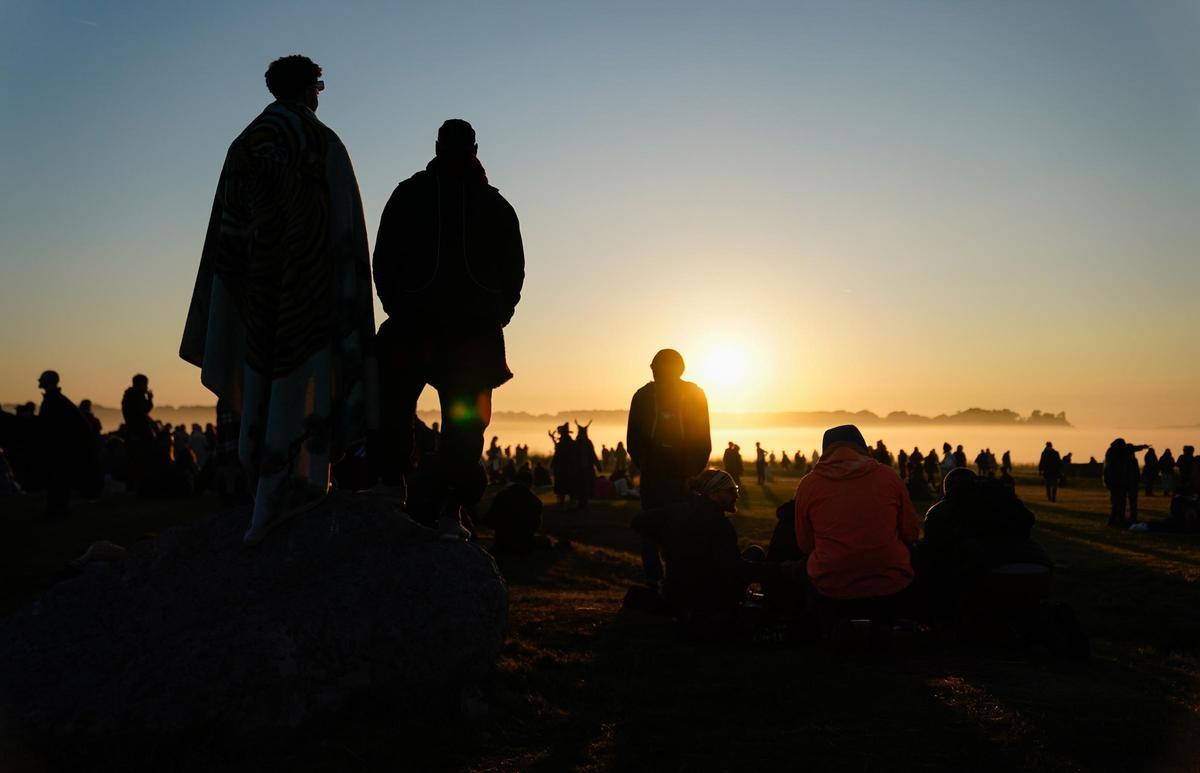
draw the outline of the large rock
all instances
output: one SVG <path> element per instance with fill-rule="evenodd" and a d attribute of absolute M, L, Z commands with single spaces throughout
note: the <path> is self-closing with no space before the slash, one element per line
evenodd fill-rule
<path fill-rule="evenodd" d="M 426 709 L 436 700 L 452 705 L 491 668 L 503 642 L 507 621 L 507 588 L 490 556 L 474 544 L 442 542 L 371 497 L 341 494 L 275 531 L 256 549 L 241 547 L 246 512 L 218 514 L 135 546 L 123 561 L 89 565 L 82 576 L 58 584 L 30 607 L 0 624 L 0 709 L 38 739 L 145 733 L 164 737 L 201 728 L 224 735 L 296 728 L 312 717 L 366 695 Z"/>

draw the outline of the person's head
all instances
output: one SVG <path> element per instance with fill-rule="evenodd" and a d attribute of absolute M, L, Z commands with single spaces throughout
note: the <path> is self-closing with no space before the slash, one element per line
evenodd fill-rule
<path fill-rule="evenodd" d="M 135 374 L 132 379 L 132 386 L 143 391 L 148 388 L 148 377 L 143 374 Z"/>
<path fill-rule="evenodd" d="M 978 477 L 974 472 L 966 468 L 956 468 L 947 473 L 943 481 L 943 492 L 946 497 L 956 496 L 973 488 L 978 483 Z"/>
<path fill-rule="evenodd" d="M 1045 448 L 1049 449 L 1053 448 L 1052 443 L 1053 442 L 1047 441 L 1045 444 Z"/>
<path fill-rule="evenodd" d="M 942 447 L 943 451 L 943 453 L 949 453 L 953 450 L 948 442 L 944 442 Z"/>
<path fill-rule="evenodd" d="M 824 434 L 822 441 L 822 454 L 828 453 L 834 444 L 845 444 L 862 453 L 867 453 L 867 446 L 860 430 L 855 425 L 847 424 L 827 429 Z"/>
<path fill-rule="evenodd" d="M 956 453 L 962 452 L 963 451 L 963 447 L 961 444 L 956 447 Z"/>
<path fill-rule="evenodd" d="M 59 385 L 59 374 L 51 370 L 47 370 L 40 375 L 38 381 L 38 387 L 48 393 L 58 391 Z"/>
<path fill-rule="evenodd" d="M 313 111 L 317 110 L 319 102 L 319 94 L 324 88 L 324 83 L 321 79 L 322 68 L 304 55 L 290 55 L 272 61 L 265 74 L 266 85 L 271 94 L 278 100 L 303 104 Z"/>
<path fill-rule="evenodd" d="M 80 401 L 79 406 L 79 410 L 84 413 L 91 413 L 92 409 L 92 401 L 89 399 L 85 399 Z"/>
<path fill-rule="evenodd" d="M 655 381 L 676 381 L 680 379 L 685 369 L 684 360 L 678 351 L 671 349 L 663 349 L 656 353 L 652 359 L 650 366 Z"/>
<path fill-rule="evenodd" d="M 733 513 L 737 511 L 736 505 L 739 495 L 739 489 L 732 477 L 725 471 L 714 469 L 706 469 L 693 480 L 692 487 L 697 494 L 719 505 L 723 511 Z"/>
<path fill-rule="evenodd" d="M 435 155 L 445 159 L 468 158 L 477 156 L 478 147 L 476 141 L 476 134 L 470 123 L 462 119 L 455 118 L 446 120 L 439 129 L 435 146 Z"/>

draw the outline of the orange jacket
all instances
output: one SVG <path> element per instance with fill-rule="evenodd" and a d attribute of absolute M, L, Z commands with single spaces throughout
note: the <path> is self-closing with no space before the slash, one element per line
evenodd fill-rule
<path fill-rule="evenodd" d="M 835 442 L 798 486 L 795 503 L 795 529 L 798 546 L 807 556 L 807 572 L 818 592 L 835 600 L 886 596 L 901 591 L 912 582 L 913 574 L 908 546 L 919 538 L 915 512 L 906 489 L 896 472 L 859 451 L 851 444 Z"/>

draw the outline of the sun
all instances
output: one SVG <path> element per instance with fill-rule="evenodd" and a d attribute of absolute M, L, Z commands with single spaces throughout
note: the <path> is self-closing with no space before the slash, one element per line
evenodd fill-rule
<path fill-rule="evenodd" d="M 746 381 L 751 361 L 743 348 L 727 343 L 723 343 L 712 347 L 703 353 L 698 371 L 699 382 L 703 386 L 725 388 L 738 387 Z"/>

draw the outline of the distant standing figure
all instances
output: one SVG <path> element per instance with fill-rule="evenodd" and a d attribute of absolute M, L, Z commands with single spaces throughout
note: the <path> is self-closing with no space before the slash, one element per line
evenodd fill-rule
<path fill-rule="evenodd" d="M 1126 528 L 1128 524 L 1125 518 L 1127 503 L 1131 509 L 1129 522 L 1137 522 L 1137 497 L 1140 479 L 1135 452 L 1143 450 L 1148 446 L 1136 446 L 1128 443 L 1122 438 L 1117 438 L 1110 445 L 1105 454 L 1103 474 L 1103 482 L 1110 492 L 1111 511 L 1108 525 L 1117 528 Z"/>
<path fill-rule="evenodd" d="M 612 452 L 613 463 L 614 469 L 614 473 L 623 474 L 627 473 L 628 467 L 629 457 L 623 441 L 618 441 L 616 448 Z"/>
<path fill-rule="evenodd" d="M 1148 498 L 1154 495 L 1153 489 L 1158 476 L 1158 458 L 1156 453 L 1152 447 L 1146 451 L 1143 461 L 1142 477 L 1145 484 L 1145 494 Z"/>
<path fill-rule="evenodd" d="M 588 434 L 590 422 L 586 425 L 581 425 L 576 421 L 577 433 L 575 451 L 575 460 L 577 465 L 574 496 L 580 507 L 586 509 L 594 493 L 597 478 L 596 474 L 600 464 L 594 446 Z"/>
<path fill-rule="evenodd" d="M 128 465 L 128 486 L 131 491 L 137 491 L 151 464 L 154 453 L 156 429 L 150 414 L 154 407 L 153 393 L 148 386 L 148 377 L 143 374 L 133 376 L 131 386 L 125 390 L 121 403 L 122 415 L 125 426 L 125 437 Z"/>
<path fill-rule="evenodd" d="M 966 454 L 962 445 L 961 444 L 956 447 L 954 452 L 955 468 L 966 468 L 968 465 Z"/>
<path fill-rule="evenodd" d="M 1053 447 L 1051 442 L 1047 440 L 1039 461 L 1038 470 L 1040 475 L 1044 478 L 1047 500 L 1055 503 L 1061 471 L 1061 456 Z"/>
<path fill-rule="evenodd" d="M 1010 451 L 1006 450 L 1003 454 L 1001 460 L 1001 465 L 1002 471 L 1008 474 L 1011 474 L 1013 467 Z"/>
<path fill-rule="evenodd" d="M 1169 448 L 1162 453 L 1158 460 L 1158 469 L 1162 483 L 1164 496 L 1172 496 L 1175 490 L 1174 479 L 1175 458 Z"/>
<path fill-rule="evenodd" d="M 322 69 L 308 58 L 296 55 L 274 60 L 265 73 L 266 86 L 275 98 L 231 144 L 219 180 L 179 355 L 201 368 L 201 382 L 240 414 L 239 457 L 253 479 L 254 507 L 244 544 L 258 545 L 273 528 L 322 500 L 330 486 L 330 466 L 374 424 L 373 357 L 374 326 L 367 233 L 357 182 L 349 156 L 338 136 L 317 118 Z"/>
<path fill-rule="evenodd" d="M 90 428 L 74 403 L 63 394 L 59 385 L 59 374 L 54 371 L 46 371 L 39 376 L 38 387 L 43 390 L 44 396 L 37 416 L 40 432 L 42 464 L 44 470 L 47 495 L 47 516 L 63 516 L 68 514 L 71 491 L 86 464 Z"/>
<path fill-rule="evenodd" d="M 757 484 L 761 486 L 765 484 L 767 475 L 768 467 L 767 453 L 761 446 L 760 442 L 756 442 L 756 457 L 755 461 L 756 469 Z"/>
<path fill-rule="evenodd" d="M 897 456 L 897 466 L 899 477 L 904 481 L 907 477 L 908 454 L 902 447 Z"/>
<path fill-rule="evenodd" d="M 654 380 L 637 390 L 631 401 L 627 429 L 627 446 L 632 462 L 641 472 L 640 491 L 643 511 L 685 501 L 689 495 L 688 480 L 706 469 L 711 451 L 711 438 L 707 398 L 702 389 L 694 383 L 682 380 L 685 366 L 682 356 L 676 350 L 664 349 L 655 354 L 650 365 Z M 662 569 L 656 544 L 643 539 L 643 567 L 647 581 L 656 584 L 662 579 Z"/>
<path fill-rule="evenodd" d="M 379 329 L 380 379 L 384 425 L 382 475 L 385 486 L 401 488 L 411 465 L 412 427 L 418 398 L 427 384 L 437 389 L 443 423 L 432 476 L 437 502 L 436 524 L 444 539 L 467 538 L 466 516 L 478 505 L 485 486 L 478 467 L 486 429 L 491 420 L 493 391 L 514 377 L 506 361 L 504 330 L 515 313 L 525 276 L 523 245 L 516 211 L 490 182 L 479 158 L 474 127 L 463 119 L 449 119 L 438 130 L 434 157 L 424 169 L 397 185 L 382 214 L 375 248 L 374 275 L 379 297 L 388 318 Z"/>
<path fill-rule="evenodd" d="M 725 470 L 732 478 L 737 486 L 741 486 L 741 476 L 744 472 L 744 463 L 741 457 L 740 447 L 730 440 L 723 456 L 723 465 Z"/>

